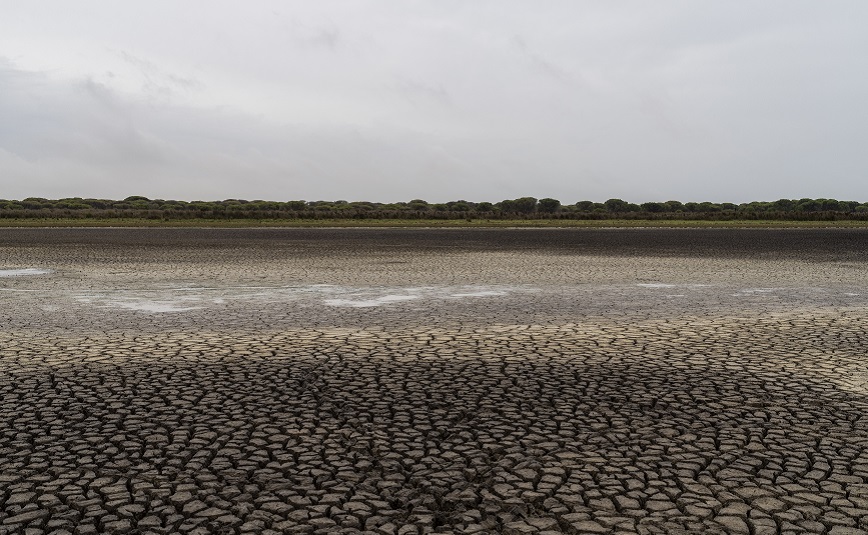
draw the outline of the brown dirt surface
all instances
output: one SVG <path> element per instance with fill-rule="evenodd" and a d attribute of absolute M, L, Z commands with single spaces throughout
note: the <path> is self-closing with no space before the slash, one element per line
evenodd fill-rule
<path fill-rule="evenodd" d="M 868 229 L 112 229 L 0 229 L 0 534 L 171 533 L 277 534 L 570 533 L 868 533 Z"/>

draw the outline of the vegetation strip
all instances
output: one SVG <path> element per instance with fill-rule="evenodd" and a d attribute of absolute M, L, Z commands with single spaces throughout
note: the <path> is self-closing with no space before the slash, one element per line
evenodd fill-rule
<path fill-rule="evenodd" d="M 0 219 L 0 227 L 130 227 L 195 228 L 200 227 L 223 228 L 247 228 L 268 227 L 291 228 L 384 228 L 388 227 L 415 228 L 437 227 L 442 228 L 868 228 L 868 221 L 860 220 L 676 220 L 611 219 L 589 220 L 549 219 L 498 220 L 432 219 L 402 220 L 398 219 L 141 219 L 123 218 L 111 219 L 67 218 L 31 219 Z"/>
<path fill-rule="evenodd" d="M 868 222 L 868 203 L 830 199 L 782 199 L 771 202 L 727 203 L 666 201 L 637 204 L 618 199 L 610 199 L 600 204 L 587 200 L 565 205 L 556 199 L 524 197 L 496 202 L 472 202 L 461 200 L 442 203 L 429 203 L 420 199 L 394 203 L 331 201 L 275 201 L 230 199 L 219 201 L 188 201 L 153 199 L 141 196 L 132 196 L 122 200 L 71 198 L 53 200 L 32 197 L 21 200 L 0 200 L 0 224 L 34 226 L 146 226 L 155 225 L 188 226 L 457 226 L 599 226 L 696 226 L 700 222 L 725 222 L 724 226 L 771 226 L 775 222 L 812 222 L 841 226 L 842 221 Z"/>

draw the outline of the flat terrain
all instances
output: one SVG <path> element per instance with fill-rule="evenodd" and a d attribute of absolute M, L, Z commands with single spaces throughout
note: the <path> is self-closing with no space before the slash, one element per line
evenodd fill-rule
<path fill-rule="evenodd" d="M 10 229 L 0 229 L 0 534 L 84 533 L 368 533 L 373 534 L 484 533 L 525 534 L 584 533 L 868 533 L 868 229 Z"/>

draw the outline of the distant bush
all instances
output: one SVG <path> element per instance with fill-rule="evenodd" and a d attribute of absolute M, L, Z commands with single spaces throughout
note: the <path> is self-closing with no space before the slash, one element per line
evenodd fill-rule
<path fill-rule="evenodd" d="M 613 219 L 689 220 L 794 220 L 803 221 L 868 220 L 868 203 L 821 198 L 817 199 L 780 199 L 773 201 L 754 201 L 740 204 L 707 202 L 653 201 L 636 204 L 615 197 L 602 203 L 586 200 L 564 205 L 558 199 L 526 197 L 503 200 L 497 203 L 460 200 L 435 203 L 416 198 L 406 202 L 381 203 L 370 201 L 310 201 L 298 200 L 284 201 L 229 199 L 214 201 L 188 201 L 153 199 L 141 196 L 131 196 L 121 200 L 78 198 L 50 199 L 31 197 L 20 200 L 0 200 L 0 217 L 7 219 L 48 218 L 104 218 L 201 219 L 464 219 L 564 219 L 590 220 Z"/>

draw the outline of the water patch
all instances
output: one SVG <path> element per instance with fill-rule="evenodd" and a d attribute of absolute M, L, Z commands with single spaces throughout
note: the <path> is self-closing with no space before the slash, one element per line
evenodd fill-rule
<path fill-rule="evenodd" d="M 11 277 L 19 277 L 26 276 L 43 275 L 51 273 L 51 270 L 42 269 L 34 268 L 24 268 L 22 269 L 0 269 L 0 278 Z"/>
<path fill-rule="evenodd" d="M 408 295 L 387 295 L 371 299 L 327 299 L 323 301 L 327 306 L 340 307 L 350 307 L 361 308 L 376 307 L 391 303 L 413 300 L 418 299 L 420 296 Z"/>

